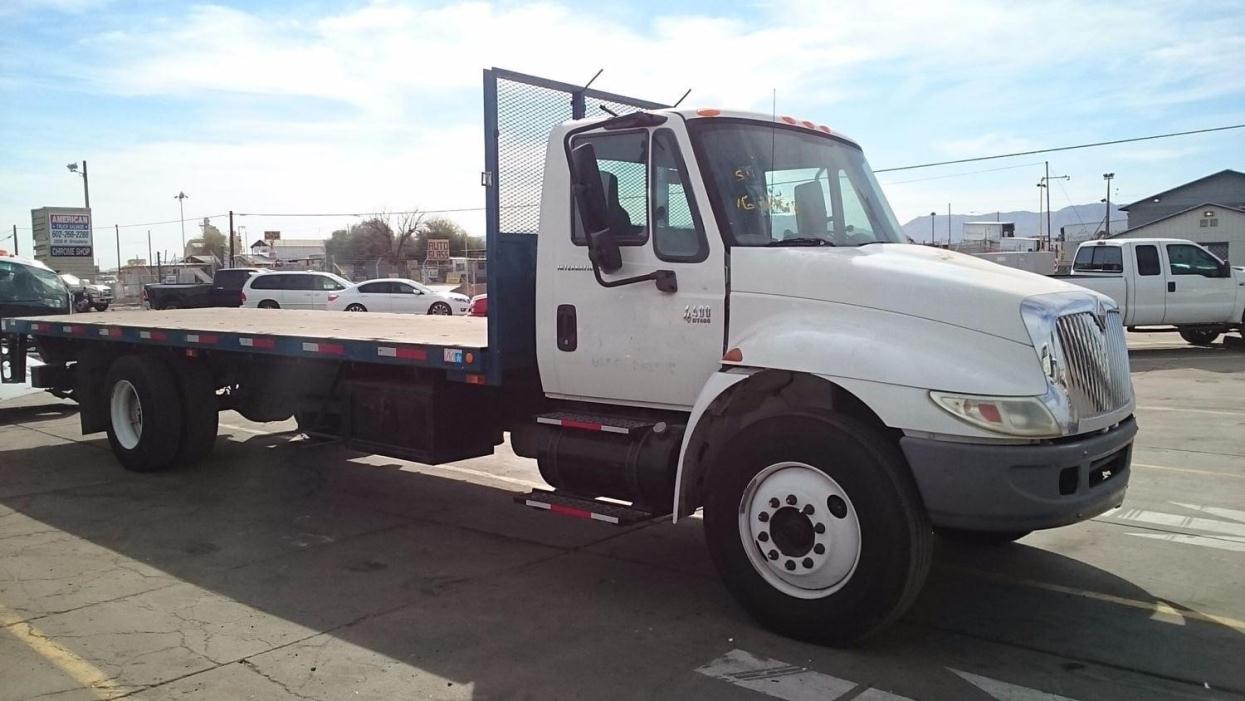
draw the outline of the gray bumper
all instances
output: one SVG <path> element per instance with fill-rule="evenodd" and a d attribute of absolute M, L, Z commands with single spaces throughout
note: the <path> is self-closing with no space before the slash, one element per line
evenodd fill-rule
<path fill-rule="evenodd" d="M 971 444 L 907 437 L 900 441 L 934 526 L 987 531 L 1014 531 L 1050 528 L 1083 521 L 1121 504 L 1127 487 L 1133 439 L 1138 427 L 1131 417 L 1112 430 L 1076 440 L 1038 445 L 1003 445 Z"/>

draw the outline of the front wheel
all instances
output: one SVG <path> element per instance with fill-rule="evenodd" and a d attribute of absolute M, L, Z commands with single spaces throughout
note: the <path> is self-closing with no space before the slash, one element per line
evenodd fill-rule
<path fill-rule="evenodd" d="M 1218 330 L 1210 329 L 1184 328 L 1179 330 L 1180 336 L 1187 342 L 1194 345 L 1205 346 L 1209 346 L 1219 337 L 1220 333 Z"/>
<path fill-rule="evenodd" d="M 93 305 L 93 307 L 96 311 L 101 312 L 105 311 L 109 308 L 109 303 L 98 303 Z"/>
<path fill-rule="evenodd" d="M 778 633 L 800 639 L 836 645 L 849 645 L 892 622 L 906 611 L 922 587 L 930 566 L 932 531 L 912 477 L 892 438 L 871 426 L 845 416 L 797 414 L 765 419 L 744 429 L 727 445 L 709 476 L 704 522 L 710 553 L 729 591 L 757 620 Z"/>
<path fill-rule="evenodd" d="M 450 306 L 443 302 L 436 302 L 429 307 L 428 314 L 433 315 L 452 315 L 452 310 Z"/>

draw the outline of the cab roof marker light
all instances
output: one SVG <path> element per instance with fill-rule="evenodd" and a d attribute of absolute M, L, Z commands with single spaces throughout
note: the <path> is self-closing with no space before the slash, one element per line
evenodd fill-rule
<path fill-rule="evenodd" d="M 702 108 L 697 110 L 697 115 L 703 117 L 716 117 L 721 115 L 721 110 L 714 108 Z"/>
<path fill-rule="evenodd" d="M 817 129 L 827 134 L 831 134 L 833 132 L 832 131 L 828 126 L 824 125 L 820 125 Z"/>
<path fill-rule="evenodd" d="M 725 353 L 723 357 L 723 362 L 736 363 L 741 363 L 743 360 L 743 356 L 742 351 L 738 348 L 732 348 Z"/>
<path fill-rule="evenodd" d="M 816 125 L 812 122 L 807 120 L 805 120 L 800 123 L 806 128 L 811 129 L 815 129 Z"/>
<path fill-rule="evenodd" d="M 798 121 L 789 116 L 784 116 L 780 117 L 782 121 L 790 125 L 796 125 Z"/>

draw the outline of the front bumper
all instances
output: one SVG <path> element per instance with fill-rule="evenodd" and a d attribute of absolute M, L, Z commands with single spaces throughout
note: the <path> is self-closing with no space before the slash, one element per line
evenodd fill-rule
<path fill-rule="evenodd" d="M 900 443 L 916 481 L 932 523 L 940 527 L 987 531 L 1022 531 L 1056 527 L 1087 520 L 1122 503 L 1130 474 L 1132 442 L 1137 430 L 1135 419 L 1129 418 L 1107 431 L 1064 442 L 1032 445 L 997 445 L 962 443 L 910 437 L 901 438 Z"/>

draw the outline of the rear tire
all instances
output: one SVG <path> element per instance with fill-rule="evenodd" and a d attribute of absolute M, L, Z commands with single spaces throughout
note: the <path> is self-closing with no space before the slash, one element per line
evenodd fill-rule
<path fill-rule="evenodd" d="M 352 303 L 345 308 L 345 311 L 350 312 L 368 312 L 365 306 L 358 303 Z"/>
<path fill-rule="evenodd" d="M 1178 329 L 1180 336 L 1187 342 L 1194 345 L 1203 346 L 1210 346 L 1220 335 L 1220 331 L 1208 329 L 1187 328 Z"/>
<path fill-rule="evenodd" d="M 276 302 L 272 300 L 262 300 L 257 306 L 262 309 L 279 309 L 280 305 Z"/>
<path fill-rule="evenodd" d="M 107 373 L 103 398 L 106 405 L 108 439 L 114 453 L 125 469 L 136 472 L 152 472 L 166 469 L 175 464 L 181 441 L 183 426 L 182 403 L 179 395 L 177 379 L 164 360 L 156 356 L 127 355 L 116 360 Z"/>
<path fill-rule="evenodd" d="M 436 302 L 429 307 L 428 314 L 431 315 L 452 315 L 452 308 L 447 303 L 441 302 Z"/>
<path fill-rule="evenodd" d="M 219 409 L 215 387 L 210 371 L 201 363 L 178 358 L 175 365 L 183 416 L 180 444 L 174 460 L 177 465 L 192 465 L 207 457 L 213 450 L 218 433 L 219 423 Z"/>
<path fill-rule="evenodd" d="M 92 305 L 94 309 L 99 312 L 103 312 L 107 310 L 109 306 L 109 303 L 99 303 Z"/>
<path fill-rule="evenodd" d="M 834 645 L 850 645 L 887 625 L 907 610 L 923 586 L 931 562 L 932 538 L 930 523 L 908 468 L 892 439 L 870 425 L 841 415 L 790 414 L 762 420 L 745 428 L 726 446 L 705 483 L 711 486 L 704 509 L 705 532 L 712 558 L 729 591 L 762 625 L 792 638 Z"/>
<path fill-rule="evenodd" d="M 998 532 L 982 531 L 948 528 L 939 528 L 934 531 L 942 538 L 967 545 L 990 547 L 1004 546 L 1031 534 L 1032 530 Z"/>

